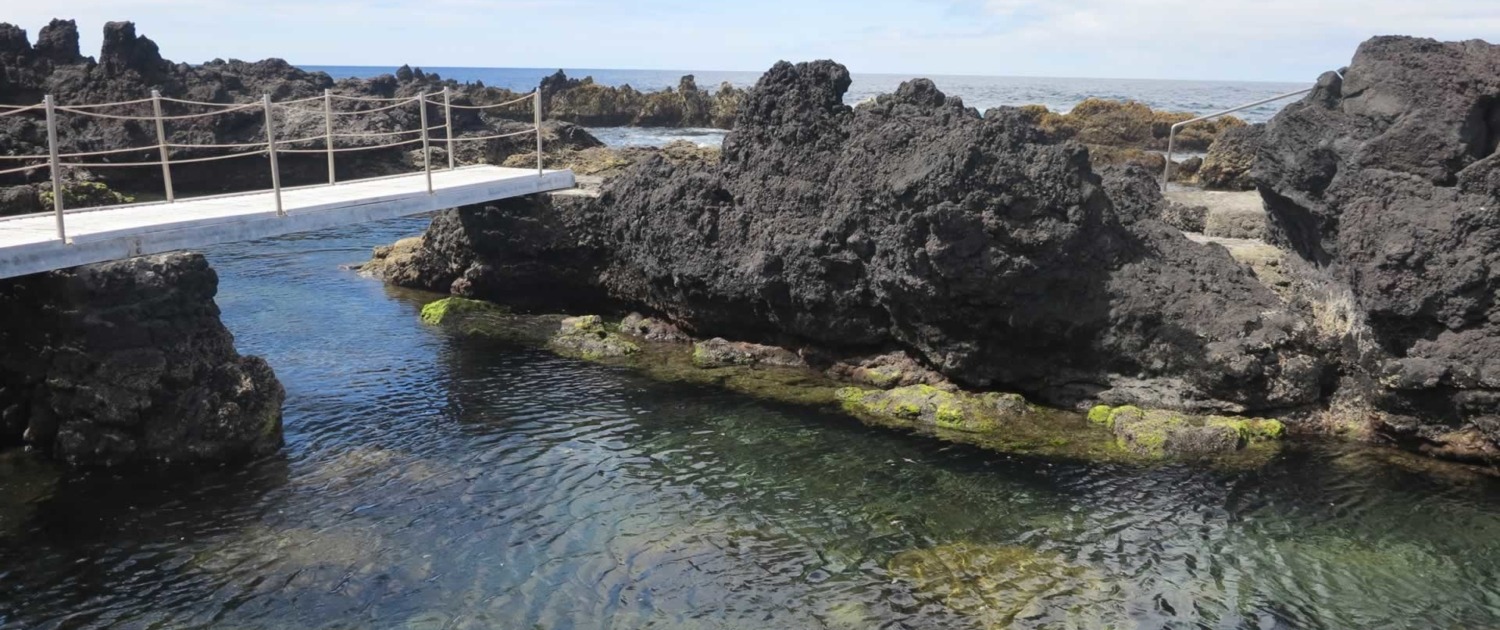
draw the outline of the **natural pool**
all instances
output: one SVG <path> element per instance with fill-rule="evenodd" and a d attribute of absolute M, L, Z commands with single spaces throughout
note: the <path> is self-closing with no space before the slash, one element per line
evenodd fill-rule
<path fill-rule="evenodd" d="M 560 358 L 542 351 L 453 337 L 417 321 L 423 296 L 390 290 L 338 267 L 365 258 L 369 247 L 420 231 L 426 221 L 416 219 L 220 248 L 209 253 L 221 276 L 220 304 L 243 352 L 265 355 L 287 387 L 287 445 L 282 455 L 243 469 L 119 478 L 109 473 L 59 474 L 14 453 L 0 457 L 0 628 L 909 628 L 952 627 L 1467 628 L 1500 626 L 1500 480 L 1376 449 L 1331 443 L 1292 443 L 1260 469 L 1229 471 L 1184 464 L 1139 467 L 1019 458 L 861 425 L 846 417 L 764 402 L 710 387 L 659 383 L 630 371 Z"/>

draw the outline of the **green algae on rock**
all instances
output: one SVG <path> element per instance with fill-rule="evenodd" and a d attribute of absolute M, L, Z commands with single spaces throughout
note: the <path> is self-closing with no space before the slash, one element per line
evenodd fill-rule
<path fill-rule="evenodd" d="M 784 367 L 804 367 L 806 364 L 798 354 L 785 348 L 742 342 L 734 342 L 719 338 L 694 343 L 693 360 L 696 365 L 706 368 L 738 365 L 743 366 L 766 365 Z"/>
<path fill-rule="evenodd" d="M 567 318 L 562 321 L 557 333 L 549 342 L 549 346 L 562 355 L 589 360 L 628 356 L 640 352 L 640 346 L 624 337 L 606 325 L 598 314 Z"/>
<path fill-rule="evenodd" d="M 438 326 L 450 322 L 449 317 L 461 317 L 476 314 L 504 314 L 508 312 L 504 307 L 488 302 L 459 297 L 449 297 L 426 304 L 421 310 L 421 320 L 428 325 Z"/>
<path fill-rule="evenodd" d="M 1114 432 L 1120 447 L 1142 456 L 1157 458 L 1172 455 L 1191 455 L 1229 453 L 1250 446 L 1280 439 L 1286 432 L 1281 422 L 1273 419 L 1243 418 L 1220 416 L 1193 416 L 1165 410 L 1146 410 L 1133 406 L 1112 407 L 1101 405 L 1091 409 L 1087 416 L 1091 423 L 1109 428 Z"/>
<path fill-rule="evenodd" d="M 1006 417 L 1026 413 L 1030 407 L 1019 395 L 994 393 L 978 394 L 950 391 L 924 384 L 886 390 L 864 390 L 853 387 L 840 389 L 837 394 L 844 409 L 852 414 L 880 416 L 901 423 L 924 424 L 957 431 L 976 432 L 990 432 L 999 429 Z"/>

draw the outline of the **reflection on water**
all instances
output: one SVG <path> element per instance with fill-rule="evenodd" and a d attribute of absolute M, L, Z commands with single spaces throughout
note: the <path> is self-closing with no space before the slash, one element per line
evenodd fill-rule
<path fill-rule="evenodd" d="M 108 472 L 56 474 L 9 454 L 0 465 L 0 624 L 7 628 L 532 628 L 1211 627 L 1215 628 L 1490 627 L 1500 609 L 1500 484 L 1486 475 L 1436 475 L 1429 464 L 1333 443 L 1292 446 L 1260 471 L 1217 471 L 1182 465 L 1140 468 L 1020 459 L 867 427 L 846 418 L 757 401 L 708 387 L 654 383 L 638 375 L 526 349 L 447 338 L 417 321 L 422 296 L 389 290 L 337 267 L 361 259 L 369 247 L 421 230 L 423 221 L 407 220 L 359 229 L 226 247 L 210 253 L 221 274 L 221 306 L 244 351 L 266 355 L 288 388 L 285 453 L 245 469 L 116 478 Z"/>

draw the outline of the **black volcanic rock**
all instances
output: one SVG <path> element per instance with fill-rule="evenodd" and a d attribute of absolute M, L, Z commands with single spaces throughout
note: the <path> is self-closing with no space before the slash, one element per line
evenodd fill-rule
<path fill-rule="evenodd" d="M 41 29 L 34 49 L 37 54 L 49 60 L 55 64 L 74 64 L 83 61 L 80 51 L 79 38 L 76 22 L 72 20 L 66 20 L 54 19 L 46 26 Z"/>
<path fill-rule="evenodd" d="M 1362 44 L 1344 75 L 1325 73 L 1309 96 L 1280 113 L 1269 123 L 1253 176 L 1267 204 L 1272 239 L 1329 268 L 1351 288 L 1385 357 L 1367 368 L 1380 387 L 1375 395 L 1380 408 L 1407 419 L 1398 433 L 1441 442 L 1441 433 L 1476 429 L 1495 445 L 1500 439 L 1500 311 L 1500 97 L 1500 47 L 1480 41 L 1448 42 L 1402 37 L 1377 37 Z"/>
<path fill-rule="evenodd" d="M 269 366 L 261 358 L 239 356 L 213 302 L 218 278 L 202 255 L 177 253 L 92 265 L 0 281 L 0 386 L 0 443 L 24 442 L 61 460 L 76 464 L 121 464 L 160 461 L 225 461 L 255 457 L 275 451 L 281 444 L 281 406 L 285 393 Z"/>
<path fill-rule="evenodd" d="M 854 110 L 842 102 L 850 81 L 846 68 L 831 62 L 775 65 L 743 99 L 719 163 L 676 164 L 656 157 L 607 182 L 598 200 L 558 199 L 542 210 L 510 202 L 449 213 L 435 221 L 411 267 L 440 263 L 445 275 L 425 285 L 473 296 L 508 302 L 519 286 L 565 286 L 574 298 L 614 301 L 661 315 L 698 336 L 815 347 L 851 354 L 902 349 L 965 385 L 1017 388 L 1065 404 L 1092 397 L 1195 409 L 1266 409 L 1316 402 L 1324 366 L 1306 347 L 1298 320 L 1220 248 L 1195 244 L 1153 218 L 1161 200 L 1147 174 L 1135 168 L 1101 181 L 1081 144 L 1053 144 L 1018 110 L 996 109 L 983 117 L 922 79 Z"/>
<path fill-rule="evenodd" d="M 1197 181 L 1207 189 L 1228 190 L 1251 190 L 1255 187 L 1251 177 L 1251 170 L 1265 132 L 1265 124 L 1256 124 L 1227 129 L 1214 140 L 1196 173 Z"/>

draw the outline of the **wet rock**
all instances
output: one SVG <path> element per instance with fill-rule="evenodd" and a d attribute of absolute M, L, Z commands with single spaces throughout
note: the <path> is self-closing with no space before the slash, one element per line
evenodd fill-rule
<path fill-rule="evenodd" d="M 640 352 L 640 347 L 606 326 L 602 318 L 596 315 L 589 315 L 564 319 L 556 335 L 551 339 L 550 346 L 562 355 L 589 360 L 595 360 L 626 356 Z"/>
<path fill-rule="evenodd" d="M 763 365 L 785 367 L 806 367 L 806 362 L 796 353 L 781 347 L 743 342 L 732 342 L 719 337 L 694 344 L 693 361 L 698 367 L 709 368 L 737 365 L 742 366 Z"/>
<path fill-rule="evenodd" d="M 1121 447 L 1143 456 L 1154 457 L 1219 454 L 1232 452 L 1249 445 L 1264 443 L 1280 439 L 1284 434 L 1284 426 L 1278 420 L 1218 416 L 1200 417 L 1164 410 L 1146 410 L 1133 406 L 1110 407 L 1096 405 L 1088 414 L 1089 421 L 1113 429 Z"/>
<path fill-rule="evenodd" d="M 1082 620 L 1086 627 L 1107 627 L 1113 624 L 1101 606 L 1080 603 L 1076 608 L 1058 603 L 1064 593 L 1069 601 L 1090 602 L 1111 590 L 1102 572 L 1088 567 L 1071 565 L 1058 556 L 1019 546 L 1004 546 L 959 542 L 934 547 L 901 552 L 890 559 L 886 567 L 897 583 L 907 585 L 918 600 L 938 604 L 960 614 L 972 617 L 983 627 L 1010 627 L 1019 622 L 1037 623 L 1039 627 L 1067 627 Z"/>
<path fill-rule="evenodd" d="M 1226 130 L 1216 138 L 1202 162 L 1202 166 L 1197 173 L 1197 181 L 1206 188 L 1221 190 L 1252 190 L 1255 186 L 1249 174 L 1265 133 L 1265 124 L 1255 124 Z"/>
<path fill-rule="evenodd" d="M 889 424 L 912 426 L 924 426 L 967 432 L 991 432 L 1001 429 L 1005 422 L 1031 410 L 1024 398 L 1018 395 L 994 393 L 978 394 L 946 390 L 928 385 L 914 385 L 885 390 L 864 390 L 852 387 L 841 389 L 836 393 L 846 411 L 857 416 L 871 417 Z"/>
<path fill-rule="evenodd" d="M 129 259 L 0 281 L 0 321 L 7 322 L 0 338 L 0 405 L 8 432 L 0 440 L 25 442 L 60 460 L 76 464 L 124 464 L 157 461 L 232 461 L 264 455 L 280 447 L 283 390 L 269 366 L 259 358 L 239 355 L 213 301 L 218 279 L 202 255 L 178 253 Z"/>
<path fill-rule="evenodd" d="M 449 325 L 455 324 L 458 320 L 469 319 L 478 316 L 508 313 L 507 309 L 501 306 L 487 302 L 457 297 L 450 297 L 427 304 L 421 310 L 420 317 L 423 323 L 434 326 Z"/>
<path fill-rule="evenodd" d="M 1458 431 L 1484 436 L 1493 447 L 1500 435 L 1483 429 L 1482 420 L 1500 416 L 1500 382 L 1483 377 L 1500 364 L 1500 254 L 1500 140 L 1500 75 L 1500 47 L 1480 41 L 1448 42 L 1402 37 L 1375 37 L 1361 45 L 1343 76 L 1327 72 L 1307 98 L 1286 108 L 1269 123 L 1253 174 L 1270 213 L 1270 239 L 1329 271 L 1349 287 L 1367 318 L 1379 355 L 1349 360 L 1374 388 L 1363 393 L 1379 414 L 1378 431 L 1393 441 L 1420 450 Z M 1393 381 L 1383 378 L 1385 359 L 1431 361 L 1446 375 L 1432 388 L 1414 372 Z"/>
<path fill-rule="evenodd" d="M 632 313 L 622 320 L 620 327 L 622 333 L 638 337 L 649 341 L 679 343 L 686 343 L 693 340 L 673 324 L 654 318 L 644 316 L 638 313 Z"/>
<path fill-rule="evenodd" d="M 904 352 L 894 352 L 872 356 L 838 361 L 828 369 L 829 376 L 844 381 L 884 389 L 923 384 L 948 389 L 954 388 L 942 375 L 921 364 Z"/>

